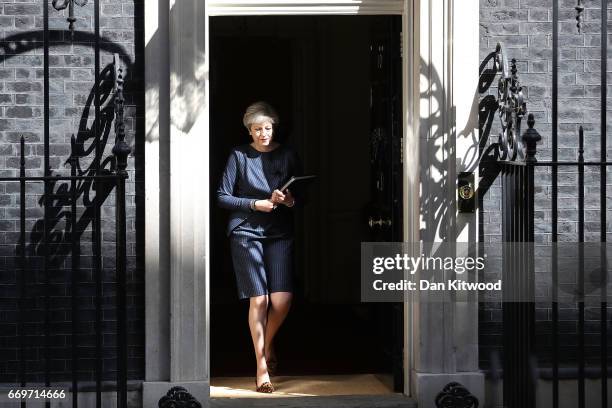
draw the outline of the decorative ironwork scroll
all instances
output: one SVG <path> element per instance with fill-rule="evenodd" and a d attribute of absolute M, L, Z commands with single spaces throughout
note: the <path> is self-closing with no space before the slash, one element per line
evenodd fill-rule
<path fill-rule="evenodd" d="M 69 23 L 69 29 L 72 33 L 74 30 L 74 24 L 76 21 L 74 14 L 74 6 L 75 4 L 82 7 L 88 3 L 88 0 L 52 0 L 52 6 L 58 11 L 66 9 L 67 7 L 69 11 L 69 15 L 67 19 Z"/>
<path fill-rule="evenodd" d="M 473 395 L 462 385 L 455 382 L 451 382 L 445 386 L 441 392 L 437 396 L 435 400 L 435 404 L 437 408 L 479 408 L 479 400 Z"/>
<path fill-rule="evenodd" d="M 520 139 L 521 122 L 527 110 L 517 72 L 516 59 L 512 59 L 509 66 L 508 61 L 502 46 L 498 43 L 496 48 L 495 59 L 494 58 L 496 68 L 501 74 L 498 84 L 498 113 L 502 128 L 499 135 L 498 146 L 499 159 L 503 160 L 515 160 L 524 158 L 523 149 Z"/>
<path fill-rule="evenodd" d="M 158 405 L 159 408 L 202 408 L 201 403 L 196 399 L 183 387 L 178 386 L 170 389 L 165 396 L 164 396 L 159 400 Z"/>
<path fill-rule="evenodd" d="M 501 44 L 498 43 L 494 52 L 490 53 L 481 63 L 480 72 L 479 92 L 486 93 L 499 74 L 499 78 L 497 82 L 497 98 L 490 94 L 483 97 L 479 103 L 481 140 L 479 144 L 481 149 L 479 170 L 481 179 L 479 183 L 478 193 L 481 198 L 495 181 L 501 170 L 500 162 L 535 162 L 536 145 L 542 138 L 534 127 L 535 123 L 534 115 L 530 113 L 528 122 L 529 128 L 521 138 L 521 126 L 523 119 L 527 113 L 527 107 L 518 76 L 517 59 L 508 59 Z M 495 116 L 499 118 L 501 125 L 497 140 L 489 143 L 491 138 L 490 134 Z M 486 68 L 491 60 L 493 68 Z"/>
<path fill-rule="evenodd" d="M 583 0 L 577 0 L 577 4 L 575 8 L 577 13 L 576 15 L 576 19 L 577 23 L 576 25 L 578 30 L 578 33 L 581 33 L 581 29 L 583 17 L 582 14 L 584 12 L 585 8 L 583 2 Z"/>

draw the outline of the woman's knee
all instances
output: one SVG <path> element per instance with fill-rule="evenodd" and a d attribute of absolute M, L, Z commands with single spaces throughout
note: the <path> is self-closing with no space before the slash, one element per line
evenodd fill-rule
<path fill-rule="evenodd" d="M 293 296 L 291 292 L 272 292 L 270 296 L 271 307 L 277 310 L 287 310 L 290 308 Z"/>
<path fill-rule="evenodd" d="M 266 295 L 262 295 L 260 296 L 251 297 L 250 300 L 250 308 L 253 309 L 258 309 L 262 311 L 266 311 L 268 306 L 268 296 Z"/>

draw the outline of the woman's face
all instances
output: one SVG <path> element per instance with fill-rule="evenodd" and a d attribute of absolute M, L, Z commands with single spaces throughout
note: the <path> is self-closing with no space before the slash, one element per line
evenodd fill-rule
<path fill-rule="evenodd" d="M 268 121 L 263 121 L 265 122 L 252 124 L 249 132 L 253 140 L 255 147 L 265 149 L 269 147 L 272 141 L 273 129 L 272 123 Z"/>

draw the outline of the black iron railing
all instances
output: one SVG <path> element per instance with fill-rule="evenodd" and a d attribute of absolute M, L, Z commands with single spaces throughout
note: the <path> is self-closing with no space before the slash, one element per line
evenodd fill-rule
<path fill-rule="evenodd" d="M 104 336 L 102 318 L 103 309 L 101 232 L 100 223 L 100 212 L 106 198 L 115 188 L 115 250 L 117 337 L 116 355 L 117 367 L 116 389 L 118 407 L 127 407 L 127 332 L 126 293 L 126 200 L 127 158 L 131 150 L 126 142 L 123 117 L 123 73 L 116 54 L 113 65 L 113 82 L 115 133 L 115 143 L 112 151 L 114 158 L 111 171 L 100 169 L 84 172 L 79 167 L 77 141 L 73 134 L 71 142 L 70 176 L 52 175 L 48 168 L 43 176 L 29 176 L 26 170 L 26 144 L 23 135 L 20 140 L 20 158 L 19 175 L 15 177 L 0 177 L 0 182 L 19 184 L 19 235 L 17 273 L 18 300 L 17 304 L 18 368 L 18 382 L 21 387 L 28 387 L 29 380 L 28 355 L 29 334 L 26 313 L 35 307 L 27 303 L 32 299 L 27 292 L 28 276 L 32 276 L 31 271 L 40 268 L 43 279 L 43 324 L 44 386 L 50 388 L 52 380 L 50 365 L 51 355 L 49 340 L 51 336 L 50 277 L 51 268 L 57 266 L 51 259 L 50 245 L 58 245 L 50 239 L 52 213 L 57 211 L 56 207 L 70 207 L 70 225 L 67 230 L 70 247 L 70 278 L 71 379 L 72 407 L 78 407 L 79 369 L 79 313 L 80 309 L 79 300 L 80 275 L 82 227 L 78 223 L 93 221 L 93 249 L 94 279 L 96 283 L 94 332 L 96 340 L 95 354 L 96 406 L 101 408 L 103 347 L 102 340 Z M 42 240 L 28 250 L 28 234 L 26 230 L 27 193 L 28 185 L 42 182 L 44 193 L 41 200 L 44 210 L 42 221 L 38 223 L 40 231 L 35 227 L 32 234 L 42 234 Z M 85 212 L 92 210 L 90 215 L 83 215 L 79 221 L 77 214 L 81 205 L 79 192 L 85 183 L 93 185 L 98 197 Z M 67 182 L 70 187 L 62 196 L 61 204 L 51 202 L 60 200 L 57 187 L 59 182 Z M 24 399 L 22 407 L 28 406 Z M 42 257 L 42 264 L 36 260 Z M 48 149 L 45 157 L 48 162 Z M 48 400 L 45 406 L 51 406 Z"/>
<path fill-rule="evenodd" d="M 582 125 L 579 130 L 579 156 L 577 162 L 559 162 L 558 157 L 558 95 L 559 83 L 558 79 L 559 63 L 559 0 L 553 0 L 552 43 L 552 132 L 551 136 L 552 152 L 552 161 L 548 163 L 541 163 L 537 165 L 549 167 L 552 175 L 551 206 L 551 219 L 552 223 L 551 238 L 552 242 L 558 242 L 558 171 L 560 167 L 575 167 L 578 173 L 578 242 L 585 242 L 585 186 L 584 182 L 585 166 L 594 166 L 600 170 L 600 221 L 600 242 L 606 242 L 607 205 L 606 194 L 606 173 L 608 164 L 606 155 L 607 143 L 607 58 L 608 36 L 608 0 L 601 0 L 600 17 L 600 129 L 600 161 L 586 163 L 584 159 L 584 138 Z M 557 289 L 558 273 L 558 266 L 553 255 L 552 273 L 553 285 L 552 320 L 552 356 L 553 408 L 559 407 L 559 364 L 560 358 L 559 343 L 559 306 Z M 600 373 L 601 385 L 600 389 L 601 407 L 608 407 L 608 360 L 607 351 L 609 339 L 607 333 L 607 296 L 605 292 L 606 284 L 602 284 L 602 301 L 600 307 Z M 578 408 L 586 408 L 585 369 L 585 301 L 579 301 L 577 305 L 578 309 L 577 358 Z M 584 4 L 583 0 L 578 0 L 576 7 L 577 33 L 581 32 Z M 578 292 L 583 293 L 584 278 L 581 261 L 578 283 Z M 603 273 L 601 279 L 605 279 L 607 273 Z"/>
<path fill-rule="evenodd" d="M 127 159 L 130 149 L 125 141 L 123 81 L 127 71 L 135 67 L 125 47 L 101 35 L 100 20 L 101 0 L 52 0 L 43 3 L 41 28 L 5 36 L 0 46 L 0 62 L 41 49 L 43 78 L 42 152 L 37 151 L 36 134 L 31 144 L 26 137 L 20 140 L 18 165 L 10 164 L 8 168 L 18 168 L 18 175 L 6 170 L 0 179 L 2 190 L 18 207 L 18 214 L 9 216 L 18 220 L 16 233 L 11 229 L 4 235 L 18 234 L 16 247 L 8 239 L 2 247 L 1 267 L 6 265 L 9 278 L 14 264 L 16 290 L 6 297 L 17 299 L 15 324 L 7 323 L 4 327 L 17 327 L 17 342 L 5 334 L 2 352 L 9 356 L 16 350 L 16 356 L 5 361 L 4 382 L 33 388 L 71 381 L 72 407 L 78 407 L 78 392 L 84 388 L 83 382 L 95 381 L 95 407 L 102 407 L 102 389 L 117 391 L 117 407 L 127 407 L 127 368 L 126 235 L 126 201 Z M 55 54 L 50 56 L 53 46 L 75 44 L 93 51 L 93 65 L 82 55 L 69 55 L 85 68 L 93 68 L 94 80 L 85 101 L 75 99 L 75 105 L 84 105 L 76 137 L 72 136 L 68 175 L 55 175 L 52 169 L 58 165 L 54 160 L 53 147 L 65 147 L 52 139 L 63 136 L 61 128 L 54 132 L 51 126 L 53 110 L 52 79 Z M 92 14 L 93 31 L 78 30 L 76 11 L 77 6 L 87 15 Z M 50 29 L 48 21 L 59 13 L 65 13 L 66 29 Z M 115 142 L 111 156 L 106 149 L 114 120 Z M 114 61 L 102 68 L 101 57 L 104 53 L 114 55 Z M 42 155 L 43 172 L 28 170 L 39 165 L 34 155 Z M 30 203 L 36 197 L 32 190 L 41 195 L 40 204 L 42 211 Z M 115 217 L 113 225 L 104 224 L 103 216 Z M 117 387 L 105 383 L 114 379 Z M 114 189 L 114 204 L 110 195 Z M 114 297 L 116 305 L 108 303 Z"/>
<path fill-rule="evenodd" d="M 533 361 L 535 332 L 535 302 L 519 302 L 518 299 L 533 298 L 535 282 L 534 277 L 534 256 L 532 247 L 523 243 L 534 242 L 534 167 L 536 163 L 536 144 L 541 137 L 534 128 L 535 119 L 530 113 L 528 121 L 529 128 L 522 137 L 522 144 L 517 141 L 517 146 L 526 145 L 525 160 L 503 160 L 498 163 L 502 194 L 502 218 L 503 260 L 502 277 L 504 282 L 502 311 L 503 327 L 503 348 L 504 352 L 503 365 L 504 407 L 531 407 L 535 399 L 536 368 Z M 515 157 L 523 156 L 516 153 Z"/>
<path fill-rule="evenodd" d="M 503 302 L 503 384 L 504 406 L 510 408 L 524 408 L 535 407 L 537 381 L 541 374 L 549 369 L 552 383 L 552 408 L 560 407 L 560 362 L 562 362 L 559 305 L 559 274 L 560 266 L 555 245 L 559 239 L 559 170 L 574 168 L 577 174 L 576 196 L 578 217 L 577 222 L 578 270 L 576 286 L 577 293 L 584 294 L 584 255 L 581 243 L 585 242 L 585 168 L 599 169 L 599 224 L 600 242 L 606 242 L 607 204 L 606 170 L 612 163 L 607 161 L 607 86 L 608 0 L 601 0 L 600 135 L 600 159 L 586 162 L 584 155 L 584 130 L 580 125 L 578 135 L 578 161 L 560 161 L 558 140 L 559 70 L 559 1 L 553 0 L 552 15 L 552 108 L 551 161 L 535 161 L 535 145 L 540 136 L 535 132 L 532 115 L 529 121 L 529 128 L 522 139 L 526 147 L 519 140 L 521 119 L 526 112 L 514 60 L 509 65 L 501 45 L 492 56 L 495 65 L 493 75 L 500 74 L 496 106 L 486 97 L 481 104 L 481 111 L 488 106 L 490 111 L 486 116 L 490 124 L 493 109 L 501 119 L 501 131 L 498 141 L 490 146 L 483 155 L 482 170 L 486 182 L 481 190 L 485 192 L 492 181 L 500 176 L 502 188 L 502 238 L 507 244 L 504 249 L 504 296 L 517 297 L 505 291 L 519 291 L 530 299 L 534 289 L 534 258 L 533 247 L 523 243 L 534 243 L 535 207 L 534 200 L 535 190 L 541 180 L 534 178 L 535 169 L 551 175 L 550 194 L 551 203 L 550 239 L 552 243 L 551 270 L 552 301 L 550 307 L 550 368 L 538 366 L 535 347 L 535 329 L 540 322 L 536 321 L 534 302 Z M 610 341 L 608 337 L 607 284 L 607 262 L 605 258 L 605 245 L 601 245 L 601 301 L 599 305 L 599 339 L 598 370 L 588 370 L 585 339 L 585 303 L 583 297 L 574 303 L 577 311 L 576 334 L 576 358 L 572 373 L 576 383 L 577 408 L 585 408 L 587 404 L 586 380 L 588 371 L 600 380 L 599 390 L 600 408 L 609 407 L 608 388 L 608 348 Z M 580 34 L 583 22 L 584 1 L 578 0 L 576 6 L 576 30 Z M 483 75 L 488 86 L 493 80 Z"/>

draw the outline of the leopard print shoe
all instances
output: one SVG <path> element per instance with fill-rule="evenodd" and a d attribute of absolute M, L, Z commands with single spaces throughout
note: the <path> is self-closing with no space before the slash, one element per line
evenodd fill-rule
<path fill-rule="evenodd" d="M 256 382 L 256 392 L 263 393 L 272 393 L 274 392 L 274 388 L 272 384 L 269 382 L 264 382 L 259 386 L 258 387 Z"/>

